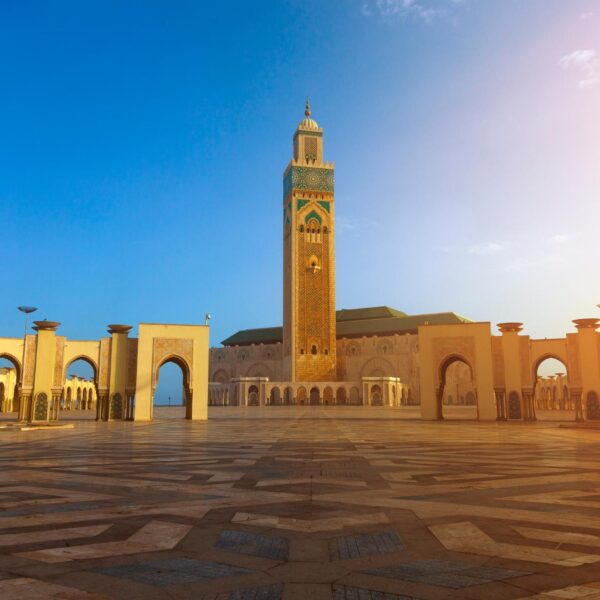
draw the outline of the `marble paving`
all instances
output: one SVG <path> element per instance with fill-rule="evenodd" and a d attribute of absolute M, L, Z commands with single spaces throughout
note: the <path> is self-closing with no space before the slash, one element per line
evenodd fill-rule
<path fill-rule="evenodd" d="M 41 599 L 84 600 L 190 599 L 199 600 L 468 600 L 567 599 L 600 600 L 600 430 L 559 428 L 556 424 L 446 422 L 430 423 L 400 419 L 392 408 L 277 407 L 244 409 L 212 408 L 209 422 L 191 423 L 179 418 L 177 410 L 157 410 L 154 423 L 101 423 L 75 420 L 73 429 L 19 431 L 9 428 L 0 431 L 0 599 L 5 600 Z"/>

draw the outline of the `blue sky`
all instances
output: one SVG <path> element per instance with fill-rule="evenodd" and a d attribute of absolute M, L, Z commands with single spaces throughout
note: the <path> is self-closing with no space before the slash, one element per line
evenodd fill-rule
<path fill-rule="evenodd" d="M 600 6 L 594 0 L 351 0 L 206 3 L 178 1 L 3 2 L 0 29 L 0 197 L 4 270 L 0 332 L 8 337 L 21 335 L 22 323 L 17 304 L 37 304 L 40 317 L 61 321 L 60 333 L 84 340 L 104 335 L 107 323 L 169 322 L 199 323 L 207 310 L 213 314 L 211 338 L 215 344 L 238 329 L 281 323 L 281 175 L 291 155 L 291 138 L 309 94 L 315 119 L 325 128 L 325 157 L 336 162 L 337 252 L 337 303 L 339 308 L 385 304 L 413 313 L 453 310 L 476 320 L 523 321 L 529 334 L 540 337 L 564 335 L 574 318 L 599 315 L 600 289 L 598 232 L 600 181 Z"/>

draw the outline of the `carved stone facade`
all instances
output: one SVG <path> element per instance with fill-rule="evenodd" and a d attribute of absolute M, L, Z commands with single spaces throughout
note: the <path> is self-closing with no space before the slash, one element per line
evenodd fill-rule
<path fill-rule="evenodd" d="M 336 378 L 335 260 L 334 235 L 334 176 L 333 165 L 323 162 L 323 131 L 311 117 L 308 101 L 304 118 L 298 126 L 294 138 L 294 155 L 284 175 L 283 217 L 284 273 L 284 324 L 283 328 L 284 378 L 290 381 L 327 381 Z"/>

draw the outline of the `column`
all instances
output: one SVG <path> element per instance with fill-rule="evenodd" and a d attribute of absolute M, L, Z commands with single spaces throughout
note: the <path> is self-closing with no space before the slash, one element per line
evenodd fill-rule
<path fill-rule="evenodd" d="M 108 397 L 103 418 L 106 420 L 121 420 L 126 419 L 127 388 L 128 335 L 133 326 L 114 324 L 108 325 L 108 333 L 111 334 L 110 359 L 109 384 Z"/>
<path fill-rule="evenodd" d="M 600 367 L 599 344 L 597 329 L 599 326 L 599 320 L 595 318 L 582 318 L 573 321 L 577 329 L 578 346 L 579 352 L 581 381 L 582 392 L 578 400 L 579 407 L 578 412 L 582 421 L 584 419 L 585 411 L 585 404 L 587 395 L 590 391 L 594 391 L 600 394 Z"/>
<path fill-rule="evenodd" d="M 502 420 L 503 421 L 507 420 L 507 414 L 505 402 L 506 400 L 506 393 L 504 388 L 495 388 L 495 392 L 497 409 L 497 420 Z"/>
<path fill-rule="evenodd" d="M 53 396 L 53 384 L 56 354 L 56 330 L 60 323 L 48 321 L 34 321 L 34 329 L 37 333 L 37 337 L 33 391 L 29 413 L 26 418 L 29 422 L 48 422 L 51 418 L 51 404 Z"/>
<path fill-rule="evenodd" d="M 522 392 L 522 380 L 520 354 L 520 341 L 519 332 L 522 331 L 522 323 L 516 322 L 509 322 L 507 323 L 500 323 L 497 325 L 502 335 L 502 350 L 504 361 L 504 392 L 505 398 L 510 396 L 511 392 L 515 392 L 519 394 L 522 418 L 528 420 L 529 411 Z"/>

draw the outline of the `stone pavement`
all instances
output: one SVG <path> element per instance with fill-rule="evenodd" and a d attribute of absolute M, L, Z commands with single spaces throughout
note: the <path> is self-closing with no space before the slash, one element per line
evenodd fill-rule
<path fill-rule="evenodd" d="M 451 599 L 600 599 L 600 431 L 565 429 L 549 424 L 443 422 L 428 423 L 398 419 L 395 410 L 381 408 L 273 407 L 244 409 L 216 408 L 210 411 L 211 421 L 200 423 L 164 419 L 149 423 L 76 421 L 73 430 L 0 432 L 0 595 L 2 599 L 122 600 L 153 599 L 235 600 L 324 599 L 346 600 Z M 177 409 L 159 409 L 156 416 L 177 416 Z"/>

